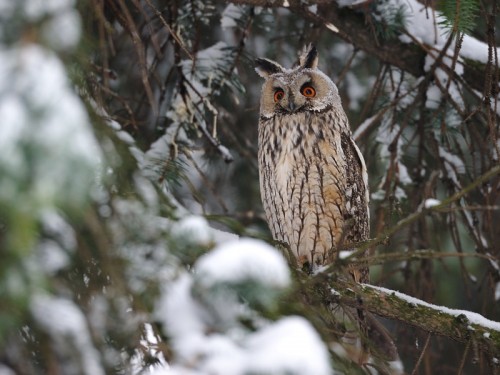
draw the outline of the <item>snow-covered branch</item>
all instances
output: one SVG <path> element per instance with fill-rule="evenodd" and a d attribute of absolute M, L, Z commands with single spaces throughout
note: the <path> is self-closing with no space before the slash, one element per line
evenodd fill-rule
<path fill-rule="evenodd" d="M 361 2 L 341 1 L 309 0 L 306 7 L 301 0 L 270 1 L 266 0 L 230 0 L 234 4 L 268 7 L 284 7 L 317 24 L 325 27 L 347 42 L 381 61 L 411 74 L 416 77 L 422 77 L 428 74 L 425 62 L 428 55 L 437 56 L 440 50 L 444 47 L 448 33 L 439 24 L 441 20 L 433 10 L 428 11 L 424 5 L 414 0 L 408 1 L 401 5 L 398 0 L 392 2 L 394 6 L 402 6 L 406 9 L 406 28 L 401 30 L 399 37 L 382 39 L 374 31 L 374 23 L 380 21 L 370 16 Z M 472 88 L 482 93 L 485 88 L 485 74 L 488 61 L 488 44 L 466 35 L 462 44 L 460 54 L 463 67 L 462 77 L 464 82 Z"/>
<path fill-rule="evenodd" d="M 379 316 L 400 321 L 419 328 L 433 334 L 445 336 L 457 341 L 471 344 L 481 350 L 485 351 L 498 358 L 500 354 L 500 323 L 487 319 L 479 314 L 464 310 L 460 310 L 434 305 L 418 299 L 396 291 L 366 284 L 361 285 L 338 278 L 330 278 L 325 282 L 325 275 L 319 275 L 315 278 L 318 288 L 331 290 L 333 287 L 332 301 L 353 307 L 365 309 Z M 360 306 L 360 297 L 362 301 L 362 306 Z"/>

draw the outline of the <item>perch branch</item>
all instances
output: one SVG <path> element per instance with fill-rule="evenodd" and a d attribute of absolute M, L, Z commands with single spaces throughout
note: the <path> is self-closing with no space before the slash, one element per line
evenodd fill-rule
<path fill-rule="evenodd" d="M 472 343 L 482 350 L 496 357 L 500 357 L 500 323 L 486 319 L 479 314 L 469 311 L 452 309 L 431 304 L 399 292 L 366 284 L 358 284 L 353 281 L 344 280 L 338 277 L 330 277 L 323 272 L 314 277 L 314 288 L 323 296 L 331 295 L 331 300 L 327 301 L 342 304 L 359 309 L 364 309 L 379 316 L 399 321 L 419 328 L 432 334 L 444 336 L 463 343 Z"/>

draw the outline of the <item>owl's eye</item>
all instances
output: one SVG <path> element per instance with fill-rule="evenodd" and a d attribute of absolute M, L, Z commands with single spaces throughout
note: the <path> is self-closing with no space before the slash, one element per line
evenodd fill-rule
<path fill-rule="evenodd" d="M 315 89 L 311 86 L 306 85 L 302 87 L 301 92 L 305 97 L 311 98 L 315 96 L 316 94 L 316 93 Z"/>
<path fill-rule="evenodd" d="M 284 91 L 281 89 L 277 89 L 274 94 L 274 101 L 277 102 L 281 100 L 284 96 Z"/>

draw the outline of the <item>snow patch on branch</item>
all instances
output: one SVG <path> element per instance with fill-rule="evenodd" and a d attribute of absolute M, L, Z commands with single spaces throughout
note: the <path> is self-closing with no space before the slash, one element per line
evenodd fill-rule
<path fill-rule="evenodd" d="M 441 204 L 441 201 L 437 199 L 431 198 L 427 198 L 424 203 L 424 207 L 427 209 L 429 209 L 433 207 L 437 206 Z"/>
<path fill-rule="evenodd" d="M 394 5 L 404 8 L 406 20 L 406 31 L 417 41 L 436 48 L 436 50 L 440 50 L 446 43 L 449 33 L 447 29 L 440 25 L 444 17 L 438 12 L 436 12 L 416 0 L 390 0 Z M 461 48 L 458 55 L 484 64 L 488 63 L 488 45 L 468 35 L 464 35 Z M 413 42 L 412 38 L 406 35 L 402 34 L 400 40 L 407 43 Z M 454 41 L 450 46 L 450 50 L 453 51 L 455 47 Z M 500 54 L 500 49 L 497 48 L 497 54 Z"/>
<path fill-rule="evenodd" d="M 60 369 L 64 373 L 80 373 L 86 375 L 99 375 L 105 373 L 101 365 L 99 355 L 92 342 L 85 318 L 81 310 L 71 301 L 66 299 L 44 295 L 35 295 L 31 302 L 31 312 L 37 323 L 53 340 L 58 350 L 58 352 L 72 358 L 77 354 L 78 364 L 74 360 L 60 363 L 65 363 L 68 367 Z"/>
<path fill-rule="evenodd" d="M 249 280 L 254 280 L 274 288 L 286 288 L 290 283 L 290 273 L 284 257 L 272 247 L 261 241 L 250 239 L 241 239 L 243 240 L 231 242 L 224 244 L 208 254 L 201 257 L 197 263 L 197 270 L 204 285 L 208 287 L 219 282 L 227 282 L 232 283 L 243 282 Z"/>
<path fill-rule="evenodd" d="M 441 146 L 439 146 L 439 155 L 443 160 L 447 175 L 454 183 L 457 187 L 461 187 L 457 174 L 464 174 L 466 170 L 464 162 L 457 156 L 447 151 Z"/>
<path fill-rule="evenodd" d="M 25 202 L 33 207 L 49 207 L 55 203 L 77 206 L 87 201 L 89 188 L 93 183 L 99 168 L 101 157 L 100 148 L 94 136 L 85 107 L 70 86 L 63 64 L 54 54 L 39 46 L 25 45 L 21 47 L 0 51 L 0 115 L 3 120 L 0 129 L 0 172 L 4 178 L 0 179 L 0 200 Z M 26 185 L 25 191 L 19 191 L 16 186 Z M 42 158 L 33 158 L 35 154 L 45 156 Z"/>
<path fill-rule="evenodd" d="M 308 321 L 301 317 L 294 316 L 284 318 L 250 336 L 244 346 L 250 350 L 248 360 L 250 373 L 293 374 L 330 374 L 328 353 L 318 334 L 314 330 Z"/>
<path fill-rule="evenodd" d="M 222 245 L 197 260 L 193 267 L 193 273 L 184 272 L 164 291 L 155 310 L 156 317 L 163 325 L 167 336 L 171 338 L 174 355 L 169 367 L 173 374 L 227 374 L 242 375 L 252 373 L 293 374 L 331 374 L 329 356 L 326 347 L 310 323 L 304 318 L 295 316 L 285 317 L 275 322 L 269 321 L 253 310 L 252 300 L 258 298 L 260 307 L 271 308 L 277 298 L 263 298 L 262 294 L 276 295 L 272 291 L 283 290 L 290 285 L 290 273 L 285 260 L 276 250 L 261 241 L 250 239 L 244 239 Z M 157 368 L 155 374 L 162 374 L 163 369 Z"/>
<path fill-rule="evenodd" d="M 400 125 L 392 121 L 390 116 L 385 115 L 381 125 L 378 129 L 376 141 L 380 143 L 380 158 L 388 165 L 393 162 L 398 180 L 400 185 L 407 185 L 413 183 L 407 168 L 403 163 L 401 159 L 403 154 L 402 150 L 403 142 Z M 372 199 L 377 200 L 385 199 L 385 191 L 381 189 L 371 195 Z M 397 186 L 395 192 L 398 199 L 406 198 L 406 194 L 401 186 Z M 382 179 L 381 185 L 382 187 L 384 181 Z M 395 147 L 395 151 L 390 150 Z"/>
<path fill-rule="evenodd" d="M 477 313 L 465 310 L 452 309 L 444 306 L 435 305 L 410 296 L 403 293 L 382 287 L 367 284 L 363 284 L 363 286 L 376 290 L 388 295 L 393 295 L 402 300 L 407 301 L 410 305 L 426 307 L 445 314 L 457 317 L 461 316 L 465 316 L 468 323 L 480 325 L 482 327 L 500 332 L 500 322 L 496 322 L 488 319 Z"/>
<path fill-rule="evenodd" d="M 234 4 L 227 5 L 222 14 L 221 21 L 221 27 L 224 29 L 237 27 L 239 22 L 245 14 L 245 8 Z"/>

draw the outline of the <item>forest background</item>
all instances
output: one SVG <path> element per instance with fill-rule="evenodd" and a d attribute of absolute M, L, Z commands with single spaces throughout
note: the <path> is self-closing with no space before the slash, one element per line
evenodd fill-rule
<path fill-rule="evenodd" d="M 378 1 L 276 0 L 170 0 L 92 0 L 84 2 L 69 0 L 1 0 L 0 13 L 0 301 L 0 374 L 251 374 L 410 373 L 415 374 L 500 373 L 500 325 L 500 200 L 497 2 L 490 0 L 382 0 Z M 260 200 L 257 161 L 257 123 L 261 80 L 254 71 L 254 58 L 267 57 L 291 68 L 304 45 L 313 42 L 319 50 L 319 67 L 337 84 L 356 139 L 367 161 L 371 194 L 372 240 L 359 246 L 370 248 L 371 283 L 387 289 L 358 286 L 338 277 L 343 267 L 357 261 L 355 252 L 317 275 L 304 275 L 289 266 L 271 241 Z M 348 359 L 342 339 L 343 327 L 329 307 L 356 308 L 361 294 L 364 308 L 381 318 L 395 340 L 402 362 L 358 365 Z"/>

